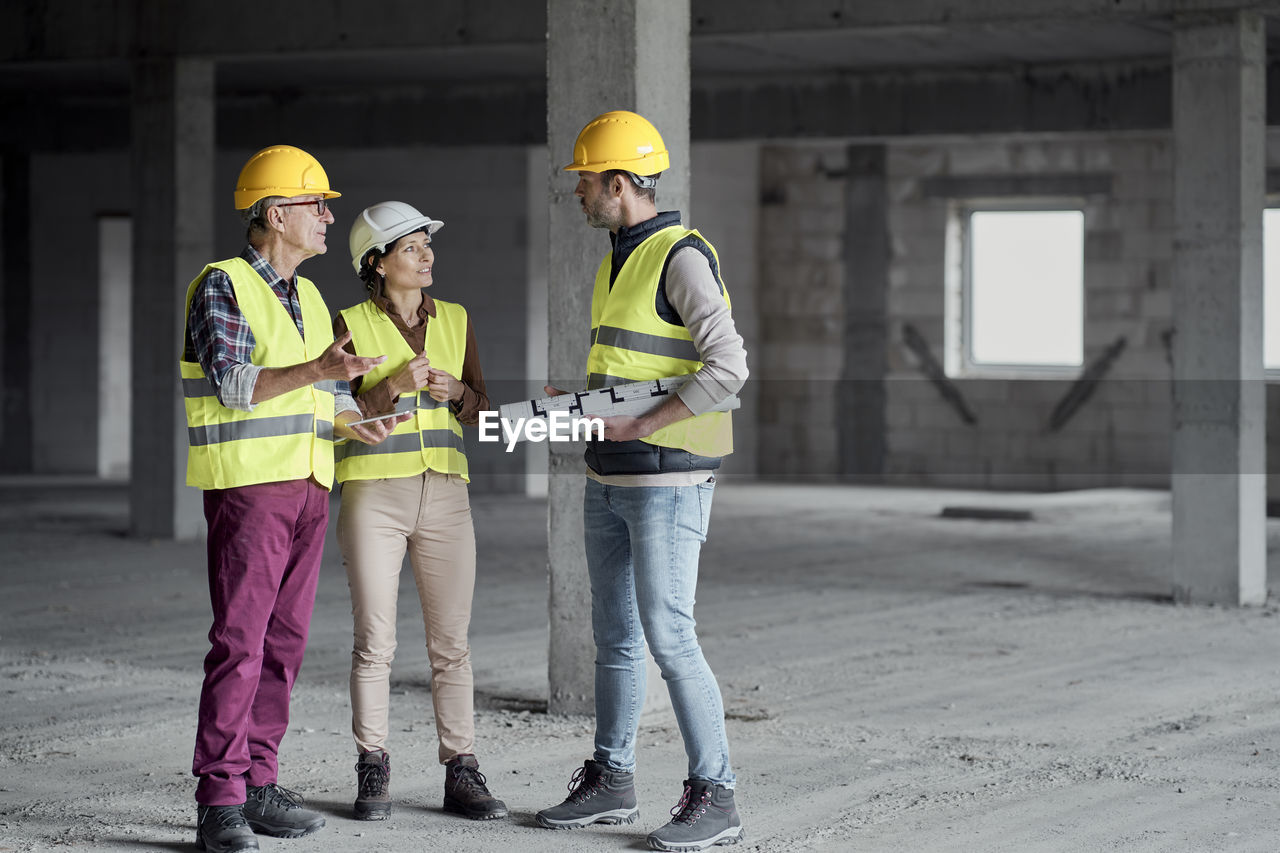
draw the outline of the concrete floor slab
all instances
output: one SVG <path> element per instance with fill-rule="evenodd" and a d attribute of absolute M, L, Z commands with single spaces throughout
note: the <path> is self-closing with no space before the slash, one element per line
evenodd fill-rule
<path fill-rule="evenodd" d="M 1112 490 L 1051 494 L 1002 494 L 886 488 L 725 484 L 717 494 L 696 609 L 704 647 L 722 686 L 747 838 L 742 851 L 1066 851 L 1273 850 L 1280 831 L 1277 775 L 1280 618 L 1274 605 L 1245 609 L 1173 606 L 1169 598 L 1168 493 Z M 0 480 L 0 850 L 193 850 L 191 749 L 208 618 L 203 545 L 126 539 L 127 490 L 117 484 Z M 402 596 L 392 702 L 395 813 L 387 823 L 364 824 L 347 817 L 355 779 L 346 684 L 350 650 L 350 612 L 341 560 L 331 542 L 325 559 L 306 664 L 295 691 L 290 732 L 282 745 L 282 782 L 327 814 L 328 826 L 316 836 L 293 841 L 263 840 L 264 851 L 637 851 L 677 798 L 686 762 L 672 719 L 653 715 L 640 728 L 639 824 L 554 833 L 534 826 L 533 812 L 562 799 L 570 773 L 591 750 L 590 719 L 547 716 L 546 507 L 542 500 L 482 495 L 473 499 L 481 564 L 472 634 L 480 759 L 494 791 L 512 807 L 509 821 L 475 824 L 443 813 L 421 621 L 414 594 Z M 946 504 L 1030 509 L 1035 519 L 1017 523 L 940 518 Z M 1269 520 L 1268 563 L 1273 584 L 1280 574 L 1280 521 Z"/>

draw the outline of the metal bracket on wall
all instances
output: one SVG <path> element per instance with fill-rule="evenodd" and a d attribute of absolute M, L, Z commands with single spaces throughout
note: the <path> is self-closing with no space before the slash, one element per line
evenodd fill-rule
<path fill-rule="evenodd" d="M 1122 335 L 1100 354 L 1082 373 L 1072 384 L 1064 396 L 1055 407 L 1050 417 L 1047 432 L 1055 432 L 1062 428 L 1087 401 L 1092 395 L 1099 381 L 1103 378 L 1126 347 L 1127 341 Z"/>
<path fill-rule="evenodd" d="M 959 389 L 946 375 L 943 368 L 931 351 L 926 340 L 910 323 L 903 325 L 902 336 L 903 344 L 918 360 L 918 368 L 936 389 L 942 397 L 958 414 L 966 424 L 976 424 L 978 419 L 968 406 Z"/>

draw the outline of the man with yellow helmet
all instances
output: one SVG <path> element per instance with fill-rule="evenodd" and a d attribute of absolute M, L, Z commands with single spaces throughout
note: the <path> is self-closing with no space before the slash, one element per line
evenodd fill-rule
<path fill-rule="evenodd" d="M 181 372 L 189 440 L 187 484 L 203 489 L 208 530 L 208 570 L 213 619 L 199 707 L 193 774 L 197 777 L 197 848 L 218 853 L 259 850 L 254 833 L 297 838 L 322 828 L 324 817 L 301 806 L 301 798 L 277 785 L 277 750 L 288 725 L 290 693 L 302 660 L 311 617 L 328 518 L 329 492 L 334 475 L 333 436 L 372 443 L 381 441 L 401 418 L 347 426 L 361 417 L 346 383 L 381 363 L 382 357 L 358 357 L 343 350 L 346 339 L 333 340 L 329 312 L 315 285 L 295 273 L 303 259 L 326 252 L 326 227 L 334 221 L 326 200 L 337 197 L 321 165 L 308 152 L 280 144 L 255 153 L 241 170 L 234 201 L 247 225 L 247 245 L 238 257 L 210 264 L 189 284 Z"/>
<path fill-rule="evenodd" d="M 576 771 L 568 799 L 536 814 L 538 824 L 553 829 L 574 829 L 594 823 L 631 823 L 639 818 L 634 783 L 636 733 L 644 698 L 646 641 L 666 681 L 689 759 L 688 774 L 673 820 L 648 835 L 649 847 L 659 850 L 700 850 L 741 840 L 743 831 L 735 805 L 721 694 L 695 635 L 693 612 L 700 546 L 706 536 L 717 467 L 732 448 L 731 415 L 714 408 L 741 388 L 747 376 L 746 353 L 736 330 L 714 247 L 699 232 L 682 227 L 679 211 L 658 212 L 654 198 L 658 175 L 669 167 L 669 156 L 656 127 L 634 112 L 612 110 L 590 121 L 576 139 L 573 162 L 564 168 L 578 173 L 577 195 L 589 225 L 609 230 L 613 246 L 596 271 L 591 312 L 591 344 L 587 365 L 589 389 L 672 376 L 690 377 L 675 396 L 645 416 L 605 418 L 604 440 L 588 444 L 584 514 L 585 546 L 592 593 L 592 627 L 596 645 L 595 682 L 596 727 L 594 756 Z"/>

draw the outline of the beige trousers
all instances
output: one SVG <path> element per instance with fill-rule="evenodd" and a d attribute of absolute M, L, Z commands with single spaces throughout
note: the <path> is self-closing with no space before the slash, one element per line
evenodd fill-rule
<path fill-rule="evenodd" d="M 389 724 L 390 670 L 396 648 L 397 595 L 402 564 L 407 549 L 418 591 L 424 620 L 440 759 L 442 763 L 459 754 L 474 752 L 473 680 L 468 635 L 475 580 L 476 546 L 466 482 L 459 476 L 429 471 L 414 477 L 344 482 L 336 532 L 350 586 L 354 623 L 354 638 L 350 684 L 353 732 L 359 751 L 386 750 Z"/>

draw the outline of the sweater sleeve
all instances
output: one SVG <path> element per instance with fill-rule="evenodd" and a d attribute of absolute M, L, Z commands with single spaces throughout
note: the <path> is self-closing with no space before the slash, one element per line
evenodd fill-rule
<path fill-rule="evenodd" d="M 694 415 L 703 414 L 742 388 L 748 375 L 746 353 L 741 336 L 737 332 L 731 312 L 723 297 L 706 257 L 695 246 L 679 249 L 673 256 L 667 268 L 666 287 L 667 299 L 680 316 L 690 333 L 703 365 L 677 393 Z"/>

